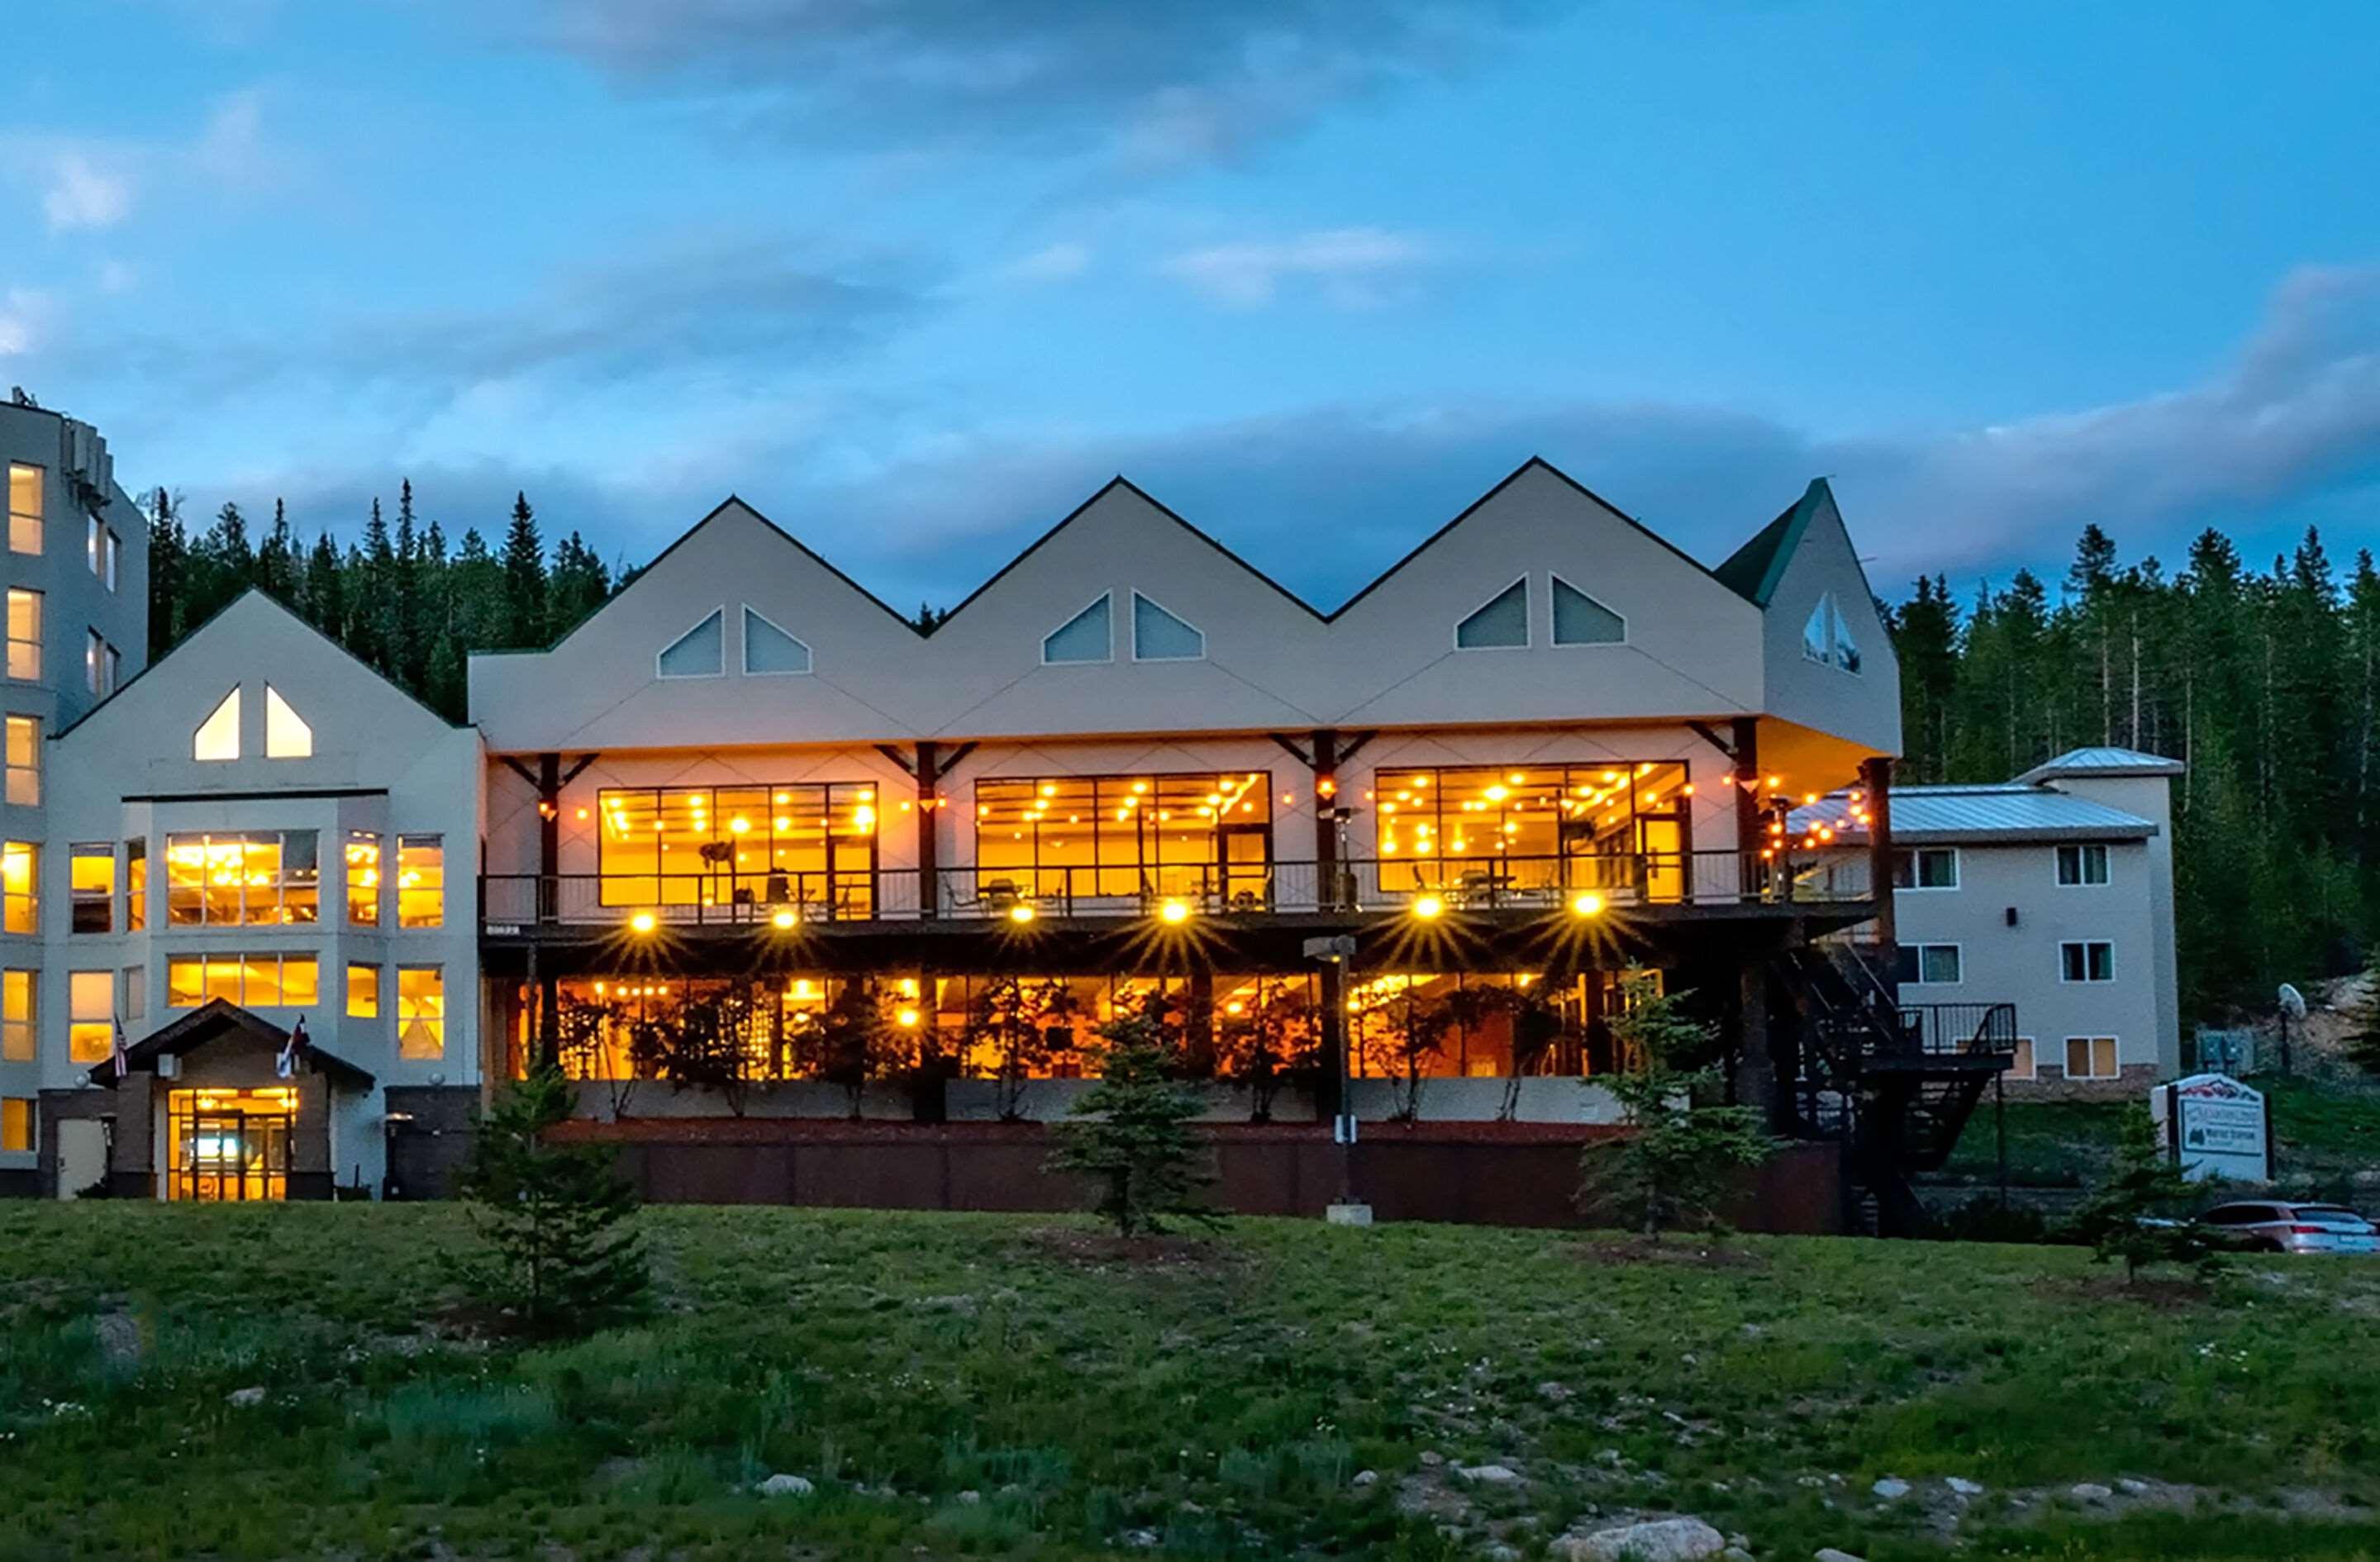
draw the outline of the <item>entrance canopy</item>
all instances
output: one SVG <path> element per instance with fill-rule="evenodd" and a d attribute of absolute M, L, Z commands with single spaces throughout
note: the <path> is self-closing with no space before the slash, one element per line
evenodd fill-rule
<path fill-rule="evenodd" d="M 288 1041 L 288 1031 L 226 999 L 215 998 L 129 1045 L 126 1058 L 126 1072 L 154 1072 L 161 1058 L 186 1058 L 206 1048 L 254 1056 L 261 1051 L 276 1056 Z M 299 1071 L 324 1076 L 334 1089 L 370 1091 L 375 1080 L 371 1073 L 310 1043 L 298 1065 Z M 113 1087 L 119 1078 L 114 1061 L 93 1066 L 88 1072 L 92 1083 Z"/>

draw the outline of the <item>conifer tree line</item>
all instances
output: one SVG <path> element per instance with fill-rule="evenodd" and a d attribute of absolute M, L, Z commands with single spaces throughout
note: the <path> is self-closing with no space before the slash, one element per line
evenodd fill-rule
<path fill-rule="evenodd" d="M 527 495 L 517 495 L 499 547 L 492 550 L 476 527 L 452 545 L 437 519 L 421 519 L 409 480 L 399 488 L 393 526 L 375 498 L 358 542 L 344 546 L 325 529 L 309 544 L 293 529 L 281 501 L 258 537 L 237 503 L 226 503 L 202 531 L 185 524 L 180 498 L 161 487 L 149 495 L 151 661 L 157 659 L 251 587 L 261 588 L 384 676 L 454 722 L 466 719 L 466 655 L 474 651 L 545 648 L 601 605 L 636 572 L 607 566 L 574 530 L 548 553 Z"/>
<path fill-rule="evenodd" d="M 2266 572 L 2247 566 L 2230 539 L 2212 528 L 2196 537 L 2177 574 L 2152 556 L 2124 566 L 2109 535 L 2096 524 L 2086 527 L 2058 592 L 2027 569 L 1961 602 L 1941 575 L 1916 580 L 1911 597 L 1887 612 L 1901 667 L 1905 757 L 1898 772 L 1901 783 L 2002 781 L 2071 748 L 2109 744 L 2165 755 L 2190 766 L 2173 785 L 2178 938 L 2183 1023 L 2272 1010 L 2277 983 L 2345 973 L 2359 964 L 2380 908 L 2380 580 L 2370 550 L 2359 551 L 2343 581 L 2314 530 Z"/>

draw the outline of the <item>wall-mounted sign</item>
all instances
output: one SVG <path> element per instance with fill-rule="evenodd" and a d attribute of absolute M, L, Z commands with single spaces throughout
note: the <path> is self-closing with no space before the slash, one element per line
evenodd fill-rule
<path fill-rule="evenodd" d="M 2269 1113 L 2263 1093 L 2223 1073 L 2204 1073 L 2153 1088 L 2150 1107 L 2171 1157 L 2192 1180 L 2223 1178 L 2268 1182 L 2273 1177 Z"/>

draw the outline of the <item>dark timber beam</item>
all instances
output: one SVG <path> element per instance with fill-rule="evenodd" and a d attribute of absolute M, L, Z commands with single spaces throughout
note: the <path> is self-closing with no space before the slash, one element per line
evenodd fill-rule
<path fill-rule="evenodd" d="M 1730 760 L 1738 758 L 1735 746 L 1721 736 L 1709 725 L 1701 721 L 1690 720 L 1685 723 L 1687 727 L 1700 737 L 1724 756 Z"/>
<path fill-rule="evenodd" d="M 1890 805 L 1894 762 L 1889 756 L 1876 756 L 1862 762 L 1861 775 L 1869 819 L 1869 843 L 1871 890 L 1877 907 L 1876 922 L 1879 953 L 1888 981 L 1897 962 L 1897 910 L 1893 877 L 1894 855 Z"/>

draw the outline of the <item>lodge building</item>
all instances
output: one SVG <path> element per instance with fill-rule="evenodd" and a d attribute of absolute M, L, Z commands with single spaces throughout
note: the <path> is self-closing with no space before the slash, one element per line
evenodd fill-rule
<path fill-rule="evenodd" d="M 1295 1144 L 1330 1144 L 1330 1124 L 1503 1124 L 1552 1143 L 1611 1122 L 1612 1027 L 1633 972 L 1692 993 L 1726 1038 L 1729 1086 L 1790 1133 L 1864 1161 L 1924 1159 L 2007 1061 L 2016 1027 L 1999 996 L 1903 1013 L 1892 990 L 1891 782 L 1900 703 L 1893 652 L 1828 485 L 1809 490 L 1718 567 L 1706 567 L 1546 463 L 1531 460 L 1333 613 L 1312 608 L 1123 480 L 1102 488 L 926 633 L 742 501 L 729 498 L 549 650 L 470 657 L 468 726 L 443 721 L 255 592 L 44 741 L 51 802 L 31 928 L 8 943 L 40 986 L 32 1055 L 0 1063 L 0 1095 L 26 1104 L 0 1171 L 38 1190 L 188 1199 L 434 1193 L 487 1091 L 550 1050 L 579 1079 L 588 1136 L 712 1148 L 700 1196 L 791 1197 L 763 1149 L 856 1115 L 886 1143 L 1058 1114 L 1098 1068 L 1099 1028 L 1122 1013 L 1157 1017 L 1209 1086 L 1217 1131 L 1259 1116 Z M 857 1069 L 819 1042 L 859 1009 L 891 1060 Z M 1838 793 L 1865 848 L 1852 853 L 1791 809 Z"/>

